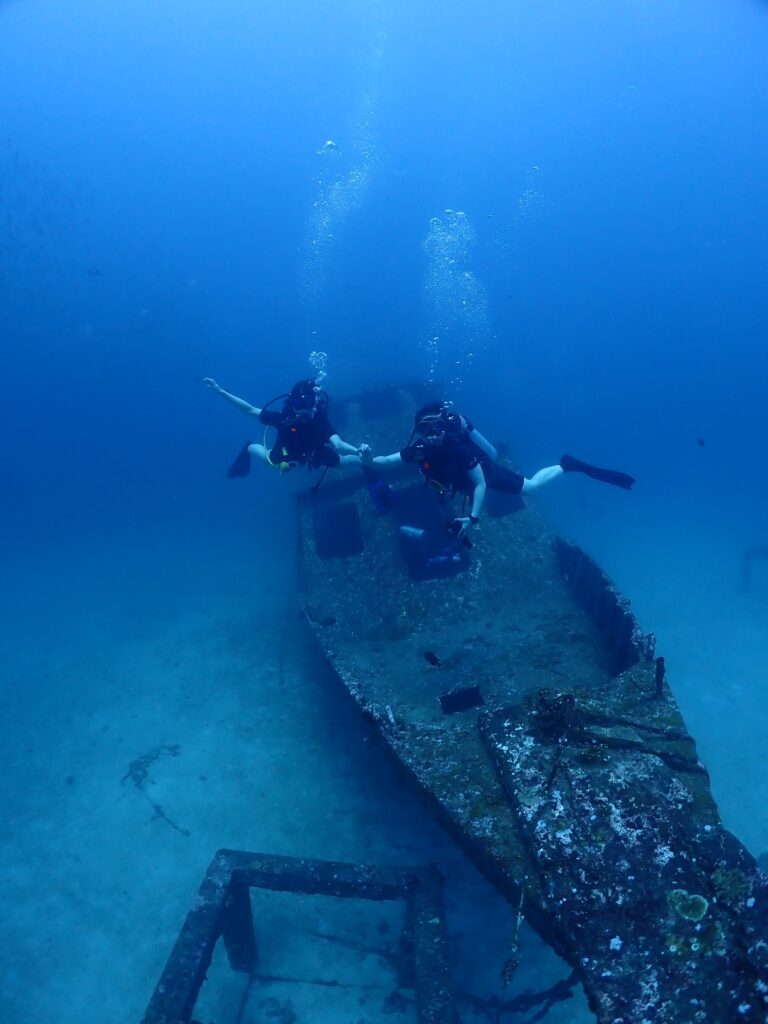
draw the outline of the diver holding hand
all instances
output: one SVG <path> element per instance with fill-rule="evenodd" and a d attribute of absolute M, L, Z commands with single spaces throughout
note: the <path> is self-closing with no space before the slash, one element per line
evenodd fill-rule
<path fill-rule="evenodd" d="M 467 419 L 444 402 L 431 402 L 416 413 L 413 431 L 405 447 L 401 451 L 373 458 L 373 466 L 395 465 L 404 462 L 416 465 L 442 499 L 461 493 L 471 498 L 469 514 L 456 517 L 449 528 L 460 540 L 466 540 L 471 529 L 479 520 L 488 487 L 515 495 L 531 493 L 567 472 L 580 472 L 597 480 L 630 490 L 636 479 L 619 471 L 594 466 L 565 454 L 558 464 L 540 469 L 531 478 L 527 478 L 498 463 L 496 449 Z"/>
<path fill-rule="evenodd" d="M 287 394 L 279 395 L 262 407 L 255 406 L 225 390 L 211 377 L 203 379 L 205 384 L 247 415 L 255 417 L 268 428 L 273 427 L 277 433 L 274 444 L 268 448 L 265 431 L 263 442 L 247 442 L 227 472 L 228 478 L 243 477 L 249 475 L 252 455 L 283 473 L 303 464 L 312 469 L 323 467 L 331 468 L 363 465 L 370 457 L 370 447 L 366 444 L 355 446 L 344 441 L 335 430 L 328 419 L 329 395 L 311 379 L 298 381 Z M 284 399 L 282 410 L 272 410 L 268 407 L 280 399 Z"/>

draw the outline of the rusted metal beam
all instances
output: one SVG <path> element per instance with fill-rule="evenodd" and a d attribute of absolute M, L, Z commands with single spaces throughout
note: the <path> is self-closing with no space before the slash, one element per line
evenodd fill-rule
<path fill-rule="evenodd" d="M 419 1024 L 453 1024 L 458 1021 L 452 996 L 442 896 L 442 878 L 435 867 L 380 867 L 285 857 L 220 849 L 213 858 L 145 1013 L 142 1024 L 185 1024 L 190 1021 L 218 939 L 223 936 L 231 968 L 251 974 L 255 969 L 258 953 L 250 903 L 251 887 L 284 892 L 382 901 L 403 900 L 406 905 L 404 934 L 400 947 L 409 963 L 401 973 L 415 989 Z"/>

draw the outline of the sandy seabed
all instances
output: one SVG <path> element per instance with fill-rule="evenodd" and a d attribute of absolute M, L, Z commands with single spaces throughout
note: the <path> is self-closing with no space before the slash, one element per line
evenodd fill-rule
<path fill-rule="evenodd" d="M 0 995 L 0 1019 L 6 1024 L 43 1020 L 64 1024 L 109 1018 L 117 1024 L 138 1024 L 210 859 L 219 847 L 378 864 L 437 863 L 446 878 L 446 910 L 453 943 L 455 987 L 481 1001 L 460 1003 L 467 1022 L 494 1020 L 480 1004 L 501 994 L 501 971 L 515 931 L 515 911 L 490 888 L 431 819 L 367 729 L 336 679 L 314 653 L 290 595 L 280 559 L 261 564 L 248 581 L 241 573 L 242 551 L 219 550 L 212 562 L 191 562 L 189 550 L 130 550 L 84 550 L 56 563 L 49 558 L 16 573 L 5 612 L 4 811 L 2 817 L 2 881 L 7 903 L 4 983 Z M 416 1020 L 412 1004 L 392 996 L 397 983 L 390 959 L 399 933 L 400 906 L 256 893 L 254 903 L 260 952 L 259 973 L 291 981 L 253 981 L 228 969 L 224 955 L 217 955 L 195 1015 L 206 1024 L 326 1024 Z M 546 989 L 570 972 L 524 925 L 519 968 L 505 996 Z M 558 1024 L 591 1020 L 579 989 L 570 1000 L 555 1005 L 546 1019 Z"/>

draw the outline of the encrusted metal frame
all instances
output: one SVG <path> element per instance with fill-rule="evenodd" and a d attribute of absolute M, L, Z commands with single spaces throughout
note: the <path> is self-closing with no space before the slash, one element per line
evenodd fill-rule
<path fill-rule="evenodd" d="M 309 895 L 323 895 L 379 901 L 404 900 L 406 911 L 402 938 L 403 982 L 414 988 L 419 1024 L 459 1024 L 451 989 L 442 894 L 442 877 L 434 865 L 419 867 L 381 867 L 285 857 L 220 849 L 211 862 L 147 1008 L 142 1024 L 185 1024 L 190 1021 L 218 939 L 222 936 L 232 969 L 250 974 L 256 970 L 258 947 L 254 931 L 249 889 L 256 888 Z"/>

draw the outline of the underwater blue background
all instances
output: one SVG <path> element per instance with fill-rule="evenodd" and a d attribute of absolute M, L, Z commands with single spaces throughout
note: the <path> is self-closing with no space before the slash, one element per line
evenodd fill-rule
<path fill-rule="evenodd" d="M 762 805 L 768 567 L 758 565 L 752 593 L 739 592 L 742 551 L 768 542 L 766 440 L 768 373 L 768 63 L 768 5 L 751 0 L 550 0 L 279 3 L 6 0 L 0 4 L 0 394 L 4 437 L 0 452 L 4 738 L 12 793 L 5 837 L 18 852 L 35 800 L 68 772 L 56 744 L 73 730 L 52 712 L 100 709 L 113 726 L 140 700 L 104 668 L 118 644 L 171 635 L 180 616 L 248 610 L 256 633 L 292 586 L 291 490 L 302 483 L 264 472 L 233 483 L 223 475 L 252 426 L 202 385 L 206 375 L 258 405 L 308 374 L 311 351 L 328 353 L 328 390 L 341 394 L 405 380 L 433 380 L 491 437 L 509 439 L 511 456 L 527 475 L 569 453 L 637 476 L 631 495 L 568 477 L 539 498 L 550 521 L 596 556 L 632 601 L 645 628 L 656 630 L 679 699 L 711 774 L 725 821 L 757 854 L 768 847 L 768 813 Z M 143 674 L 141 693 L 163 693 L 167 678 Z M 207 861 L 201 852 L 190 868 L 189 892 Z M 67 815 L 69 826 L 94 805 L 88 801 Z M 149 991 L 139 971 L 136 1006 Z M 83 738 L 81 762 L 97 748 Z M 34 821 L 54 820 L 41 803 Z"/>
<path fill-rule="evenodd" d="M 2 6 L 3 409 L 20 442 L 3 448 L 7 517 L 45 535 L 52 503 L 66 532 L 85 533 L 108 515 L 114 527 L 139 512 L 157 523 L 181 501 L 185 518 L 207 512 L 214 454 L 237 429 L 195 382 L 209 373 L 234 390 L 262 402 L 304 371 L 311 348 L 329 352 L 329 386 L 338 390 L 426 374 L 425 241 L 429 220 L 447 208 L 465 211 L 477 238 L 467 264 L 484 290 L 488 324 L 482 348 L 456 395 L 473 416 L 513 437 L 524 465 L 572 448 L 626 464 L 642 479 L 645 495 L 664 490 L 669 506 L 753 502 L 762 485 L 762 397 L 766 385 L 765 191 L 766 9 L 759 3 L 542 4 L 295 5 L 288 13 L 266 4 L 121 4 L 115 7 L 10 2 Z M 320 295 L 302 303 L 302 251 L 320 176 L 343 178 L 359 163 L 360 118 L 371 141 L 362 187 L 343 198 L 323 260 Z M 317 156 L 326 137 L 338 142 L 338 157 Z M 536 199 L 521 215 L 520 200 L 533 187 Z"/>

